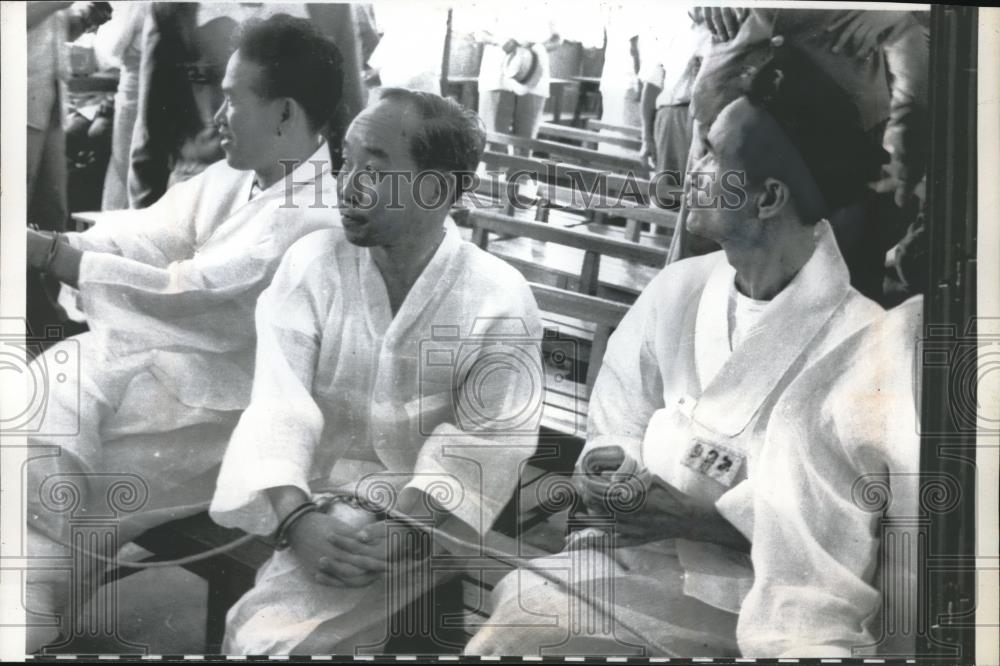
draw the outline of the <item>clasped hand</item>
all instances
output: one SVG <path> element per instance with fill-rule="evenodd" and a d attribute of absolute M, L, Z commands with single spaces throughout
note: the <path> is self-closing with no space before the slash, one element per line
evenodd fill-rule
<path fill-rule="evenodd" d="M 700 503 L 655 475 L 649 473 L 617 446 L 595 448 L 587 454 L 581 465 L 585 473 L 578 477 L 577 488 L 586 513 L 596 515 L 612 515 L 615 520 L 616 546 L 632 546 L 668 538 L 684 538 L 718 543 L 729 546 L 742 546 L 742 537 L 714 508 Z M 621 484 L 616 494 L 615 484 Z"/>
<path fill-rule="evenodd" d="M 419 535 L 413 534 L 412 538 L 387 539 L 389 529 L 384 520 L 358 527 L 321 512 L 314 512 L 304 516 L 295 523 L 289 531 L 290 547 L 297 558 L 312 574 L 315 582 L 336 587 L 364 587 L 393 568 L 409 566 L 424 554 L 412 545 L 420 542 Z"/>

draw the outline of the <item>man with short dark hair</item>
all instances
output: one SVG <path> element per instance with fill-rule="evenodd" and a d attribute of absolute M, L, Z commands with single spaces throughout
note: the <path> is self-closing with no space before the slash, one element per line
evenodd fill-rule
<path fill-rule="evenodd" d="M 541 320 L 529 286 L 517 270 L 460 238 L 447 214 L 480 160 L 486 138 L 478 118 L 454 102 L 426 92 L 388 89 L 349 126 L 338 187 L 342 227 L 312 233 L 290 248 L 270 288 L 261 296 L 257 309 L 258 348 L 252 401 L 237 426 L 223 462 L 210 512 L 216 523 L 274 537 L 279 549 L 257 574 L 256 586 L 229 611 L 224 652 L 237 654 L 350 653 L 363 646 L 376 647 L 400 598 L 417 598 L 431 581 L 411 573 L 422 555 L 420 531 L 389 524 L 379 512 L 415 516 L 450 533 L 462 532 L 474 540 L 487 532 L 515 489 L 520 463 L 534 453 L 542 405 Z"/>
<path fill-rule="evenodd" d="M 850 287 L 849 276 L 825 216 L 866 184 L 852 167 L 870 148 L 852 105 L 796 53 L 770 43 L 760 47 L 741 93 L 694 98 L 707 119 L 701 126 L 702 158 L 695 164 L 688 194 L 690 231 L 721 244 L 722 251 L 670 264 L 648 285 L 612 336 L 590 401 L 586 443 L 576 471 L 582 509 L 572 520 L 591 526 L 572 534 L 565 550 L 506 576 L 495 589 L 491 621 L 468 645 L 471 654 L 613 654 L 680 657 L 739 656 L 735 629 L 742 599 L 753 580 L 749 540 L 755 537 L 753 507 L 756 462 L 772 414 L 780 413 L 783 394 L 801 372 L 847 336 L 881 316 L 883 310 Z"/>
<path fill-rule="evenodd" d="M 270 281 L 288 246 L 309 232 L 336 225 L 334 181 L 324 129 L 340 98 L 340 55 L 306 20 L 280 15 L 248 26 L 223 78 L 224 102 L 216 115 L 226 159 L 167 192 L 153 207 L 139 211 L 115 211 L 86 232 L 62 235 L 28 232 L 28 263 L 78 290 L 77 303 L 91 330 L 56 346 L 36 361 L 40 372 L 79 352 L 79 377 L 47 386 L 47 404 L 31 427 L 30 445 L 56 448 L 57 455 L 37 458 L 29 464 L 29 553 L 65 556 L 69 516 L 54 509 L 47 496 L 47 480 L 82 471 L 89 482 L 80 484 L 82 509 L 100 511 L 100 479 L 116 473 L 140 474 L 150 494 L 144 508 L 119 525 L 118 538 L 126 542 L 148 527 L 205 507 L 213 489 L 209 475 L 221 458 L 227 436 L 249 399 L 255 340 L 251 316 L 256 299 Z M 27 587 L 31 610 L 63 611 L 69 588 L 51 572 L 33 572 Z M 29 643 L 29 652 L 52 639 L 55 628 L 44 627 Z"/>

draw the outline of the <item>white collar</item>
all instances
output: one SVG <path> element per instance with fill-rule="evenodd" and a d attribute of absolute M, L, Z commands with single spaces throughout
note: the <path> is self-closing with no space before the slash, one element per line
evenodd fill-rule
<path fill-rule="evenodd" d="M 747 335 L 743 344 L 731 353 L 703 387 L 692 416 L 703 425 L 720 434 L 734 436 L 743 430 L 792 365 L 812 342 L 850 292 L 849 273 L 838 248 L 830 224 L 823 219 L 816 226 L 816 247 L 811 257 L 793 279 L 769 304 L 758 325 Z M 696 323 L 695 354 L 699 369 L 705 363 L 716 365 L 710 356 L 721 343 L 728 351 L 728 330 L 727 311 L 729 286 L 735 272 L 726 262 L 714 270 L 702 295 Z"/>

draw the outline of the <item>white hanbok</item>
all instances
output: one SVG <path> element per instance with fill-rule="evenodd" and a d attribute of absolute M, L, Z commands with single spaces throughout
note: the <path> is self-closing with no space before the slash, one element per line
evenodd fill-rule
<path fill-rule="evenodd" d="M 914 654 L 917 629 L 917 583 L 923 539 L 916 533 L 926 528 L 927 511 L 949 503 L 961 489 L 940 484 L 940 479 L 927 478 L 945 493 L 920 498 L 919 467 L 920 431 L 918 403 L 921 359 L 917 346 L 922 320 L 922 297 L 915 297 L 847 340 L 801 376 L 789 390 L 779 412 L 774 415 L 759 460 L 754 501 L 754 584 L 742 607 L 737 633 L 742 653 L 751 657 L 847 658 L 875 654 L 900 657 Z"/>
<path fill-rule="evenodd" d="M 254 360 L 253 313 L 257 297 L 269 283 L 288 246 L 311 231 L 339 225 L 335 184 L 326 143 L 286 178 L 252 197 L 254 173 L 232 169 L 223 160 L 196 177 L 173 188 L 148 209 L 110 212 L 87 232 L 68 234 L 70 244 L 83 251 L 75 304 L 85 316 L 91 331 L 56 344 L 34 363 L 65 380 L 49 381 L 46 408 L 40 411 L 29 440 L 39 454 L 28 466 L 29 525 L 59 541 L 66 539 L 67 520 L 89 512 L 108 512 L 104 486 L 117 478 L 137 487 L 137 497 L 118 526 L 120 544 L 158 523 L 205 509 L 211 496 L 215 472 L 236 419 L 249 402 Z M 59 479 L 73 483 L 81 494 L 72 511 L 55 500 Z"/>
<path fill-rule="evenodd" d="M 583 453 L 600 446 L 618 446 L 651 472 L 705 506 L 713 506 L 749 539 L 753 537 L 753 487 L 758 454 L 772 411 L 793 379 L 841 340 L 882 314 L 881 308 L 849 287 L 849 275 L 827 222 L 817 224 L 817 248 L 791 283 L 770 302 L 736 347 L 730 347 L 729 309 L 733 298 L 735 273 L 722 251 L 668 265 L 642 293 L 612 336 L 589 406 L 588 440 Z M 534 563 L 561 571 L 573 590 L 590 603 L 589 613 L 601 621 L 582 622 L 581 610 L 589 606 L 533 573 L 522 569 L 506 576 L 494 591 L 491 623 L 466 648 L 471 654 L 605 654 L 688 657 L 738 656 L 735 628 L 741 601 L 752 585 L 753 573 L 747 555 L 721 546 L 682 539 L 668 539 L 628 548 L 567 550 Z"/>
<path fill-rule="evenodd" d="M 453 225 L 448 225 L 442 242 L 394 316 L 384 282 L 369 250 L 349 244 L 340 230 L 321 231 L 304 238 L 289 251 L 270 288 L 262 295 L 257 308 L 258 351 L 252 401 L 242 416 L 225 455 L 211 509 L 214 521 L 261 535 L 272 534 L 279 522 L 265 490 L 290 485 L 308 492 L 334 487 L 382 505 L 405 487 L 415 487 L 437 498 L 453 516 L 484 535 L 515 490 L 520 464 L 534 453 L 542 406 L 541 321 L 530 288 L 517 270 L 459 238 Z M 328 587 L 315 582 L 289 550 L 280 550 L 259 570 L 255 587 L 229 611 L 224 652 L 234 654 L 351 653 L 364 641 L 357 634 L 380 638 L 387 623 L 387 578 L 361 588 Z"/>

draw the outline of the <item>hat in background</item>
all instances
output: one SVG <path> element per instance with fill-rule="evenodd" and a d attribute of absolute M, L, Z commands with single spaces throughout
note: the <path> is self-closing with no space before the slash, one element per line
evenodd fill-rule
<path fill-rule="evenodd" d="M 524 85 L 528 83 L 539 67 L 538 57 L 533 49 L 523 46 L 517 46 L 508 54 L 504 62 L 503 69 L 505 76 L 520 84 Z"/>

